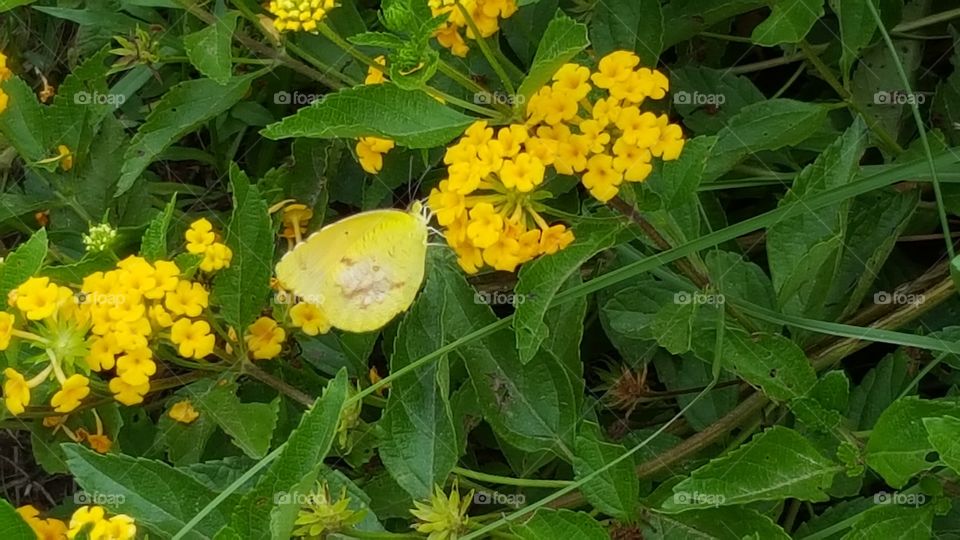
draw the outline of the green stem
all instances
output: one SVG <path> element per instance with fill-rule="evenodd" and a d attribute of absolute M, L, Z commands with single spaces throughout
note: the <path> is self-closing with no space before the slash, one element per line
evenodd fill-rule
<path fill-rule="evenodd" d="M 946 358 L 949 353 L 944 352 L 938 355 L 921 370 L 914 378 L 909 385 L 905 387 L 897 398 L 898 400 L 904 397 L 914 388 L 918 386 L 921 380 Z"/>
<path fill-rule="evenodd" d="M 326 75 L 329 74 L 335 77 L 341 82 L 350 86 L 355 86 L 359 83 L 354 78 L 327 65 L 298 45 L 288 40 L 285 45 L 287 49 L 306 61 Z"/>
<path fill-rule="evenodd" d="M 745 74 L 790 64 L 804 60 L 803 52 L 785 56 L 757 62 L 739 66 L 735 66 L 727 70 L 729 73 L 738 74 Z"/>
<path fill-rule="evenodd" d="M 960 8 L 950 10 L 911 21 L 901 23 L 893 28 L 891 32 L 898 33 L 907 32 L 928 26 L 948 21 L 955 18 L 960 18 Z M 881 23 L 881 28 L 883 28 Z"/>
<path fill-rule="evenodd" d="M 944 235 L 947 252 L 951 260 L 955 257 L 953 243 L 950 237 L 950 230 L 936 167 L 933 161 L 932 152 L 924 123 L 921 117 L 917 100 L 910 99 L 910 106 L 920 137 L 923 149 L 928 161 L 940 220 Z M 877 24 L 878 28 L 889 51 L 901 81 L 908 96 L 913 96 L 914 92 L 902 63 L 899 58 L 896 48 L 889 34 L 883 24 L 879 11 L 872 1 L 865 2 Z"/>
<path fill-rule="evenodd" d="M 456 0 L 457 7 L 464 17 L 470 30 L 475 37 L 475 41 L 486 59 L 496 73 L 507 92 L 512 95 L 516 95 L 516 90 L 512 82 L 501 64 L 493 53 L 485 39 L 482 36 L 472 17 L 459 0 Z"/>
<path fill-rule="evenodd" d="M 469 77 L 462 73 L 443 59 L 440 59 L 438 63 L 438 69 L 441 73 L 466 89 L 477 94 L 488 94 L 489 91 Z M 498 103 L 494 103 L 494 107 L 500 112 L 505 115 L 509 115 L 513 112 L 506 105 Z"/>
<path fill-rule="evenodd" d="M 458 467 L 454 467 L 451 471 L 455 474 L 478 481 L 496 484 L 526 487 L 555 488 L 560 488 L 565 487 L 573 483 L 572 481 L 564 480 L 530 479 L 508 477 L 489 474 Z"/>
<path fill-rule="evenodd" d="M 441 99 L 448 103 L 455 105 L 467 110 L 478 113 L 493 119 L 500 119 L 503 115 L 497 112 L 456 97 L 431 87 L 424 85 L 421 90 L 433 97 Z"/>

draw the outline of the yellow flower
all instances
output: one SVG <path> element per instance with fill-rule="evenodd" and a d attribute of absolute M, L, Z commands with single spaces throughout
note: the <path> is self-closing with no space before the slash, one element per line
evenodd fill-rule
<path fill-rule="evenodd" d="M 90 537 L 93 537 L 92 531 L 89 525 L 93 525 L 93 530 L 105 520 L 105 512 L 103 508 L 98 506 L 80 506 L 72 515 L 69 524 L 68 538 L 72 539 L 84 530 L 87 530 Z"/>
<path fill-rule="evenodd" d="M 469 39 L 477 39 L 464 14 L 453 0 L 427 0 L 433 16 L 448 15 L 446 24 L 440 27 L 435 34 L 440 44 L 451 51 L 456 56 L 465 57 L 469 49 L 460 33 L 462 30 Z M 486 38 L 492 36 L 499 28 L 499 20 L 511 17 L 517 10 L 517 0 L 464 0 L 461 5 L 467 12 L 474 25 L 479 31 L 480 37 Z"/>
<path fill-rule="evenodd" d="M 91 448 L 100 453 L 107 453 L 112 446 L 112 442 L 108 436 L 100 434 L 87 435 L 87 441 Z"/>
<path fill-rule="evenodd" d="M 119 377 L 132 386 L 138 386 L 149 382 L 149 377 L 156 373 L 156 365 L 152 358 L 152 352 L 150 348 L 145 347 L 127 353 L 119 357 L 116 361 L 117 373 Z"/>
<path fill-rule="evenodd" d="M 204 258 L 199 267 L 203 271 L 209 273 L 214 272 L 223 268 L 229 267 L 232 259 L 232 252 L 228 246 L 222 243 L 214 243 L 208 247 L 204 253 Z"/>
<path fill-rule="evenodd" d="M 504 160 L 500 173 L 501 182 L 509 189 L 515 189 L 522 193 L 527 193 L 531 191 L 542 183 L 545 173 L 545 166 L 538 158 L 527 153 L 520 153 L 514 160 Z"/>
<path fill-rule="evenodd" d="M 72 169 L 74 164 L 74 159 L 73 155 L 71 151 L 67 146 L 63 145 L 59 145 L 57 151 L 58 149 L 58 161 L 60 162 L 60 166 L 63 171 L 68 171 Z"/>
<path fill-rule="evenodd" d="M 461 500 L 458 486 L 454 485 L 448 498 L 439 486 L 435 486 L 435 491 L 428 503 L 414 501 L 415 508 L 410 511 L 419 521 L 415 527 L 418 532 L 428 535 L 428 540 L 445 540 L 458 538 L 460 534 L 466 531 L 469 521 L 467 514 L 473 495 L 472 491 Z"/>
<path fill-rule="evenodd" d="M 369 65 L 364 84 L 371 85 L 381 84 L 387 81 L 385 71 Z M 381 55 L 373 59 L 375 63 L 381 66 L 386 66 L 386 60 L 385 56 Z"/>
<path fill-rule="evenodd" d="M 282 351 L 282 344 L 286 336 L 285 331 L 277 325 L 276 321 L 267 317 L 261 317 L 248 327 L 245 341 L 254 359 L 268 359 L 276 357 Z"/>
<path fill-rule="evenodd" d="M 189 400 L 181 400 L 173 405 L 168 413 L 169 417 L 178 422 L 186 424 L 189 424 L 193 422 L 199 417 L 199 413 L 194 408 Z"/>
<path fill-rule="evenodd" d="M 37 540 L 60 540 L 66 537 L 67 531 L 67 526 L 63 521 L 52 518 L 43 519 L 39 518 L 39 511 L 31 505 L 27 505 L 16 508 L 16 511 L 27 523 L 33 531 L 36 536 Z"/>
<path fill-rule="evenodd" d="M 56 311 L 60 297 L 59 287 L 55 284 L 51 283 L 48 277 L 32 277 L 11 292 L 14 299 L 14 305 L 25 314 L 29 320 L 39 320 L 49 317 Z"/>
<path fill-rule="evenodd" d="M 211 332 L 211 326 L 205 321 L 192 321 L 182 317 L 171 326 L 171 341 L 178 346 L 178 353 L 185 358 L 201 359 L 212 353 L 215 345 L 215 337 Z"/>
<path fill-rule="evenodd" d="M 135 405 L 141 403 L 144 397 L 149 390 L 149 383 L 135 386 L 127 383 L 120 377 L 116 377 L 111 379 L 108 386 L 117 401 L 125 405 Z"/>
<path fill-rule="evenodd" d="M 165 328 L 172 326 L 174 322 L 171 314 L 160 304 L 154 304 L 149 308 L 148 313 L 150 320 L 160 327 Z"/>
<path fill-rule="evenodd" d="M 13 75 L 12 71 L 8 68 L 7 63 L 7 57 L 0 51 L 0 82 L 10 79 Z"/>
<path fill-rule="evenodd" d="M 91 370 L 100 371 L 113 368 L 115 364 L 115 355 L 121 352 L 115 336 L 111 334 L 106 336 L 89 338 L 89 351 L 86 357 L 86 361 Z"/>
<path fill-rule="evenodd" d="M 81 400 L 90 394 L 89 382 L 88 378 L 80 374 L 74 374 L 62 382 L 61 389 L 55 393 L 50 402 L 56 412 L 63 413 L 70 412 L 80 405 Z"/>
<path fill-rule="evenodd" d="M 8 106 L 9 102 L 9 96 L 0 88 L 0 113 L 4 112 Z"/>
<path fill-rule="evenodd" d="M 30 388 L 23 375 L 12 368 L 7 367 L 4 371 L 5 380 L 3 386 L 3 395 L 6 407 L 11 414 L 16 415 L 23 413 L 30 400 Z"/>
<path fill-rule="evenodd" d="M 211 245 L 216 241 L 216 236 L 213 230 L 212 224 L 205 218 L 200 218 L 192 223 L 189 229 L 185 233 L 186 245 L 188 252 L 196 254 L 203 253 Z"/>
<path fill-rule="evenodd" d="M 107 519 L 103 508 L 98 506 L 82 506 L 75 511 L 71 518 L 67 538 L 72 539 L 76 537 L 82 532 L 86 532 L 88 538 L 92 540 L 132 540 L 136 535 L 136 527 L 133 518 L 123 514 L 119 514 Z"/>
<path fill-rule="evenodd" d="M 393 149 L 395 144 L 392 140 L 375 137 L 364 137 L 359 139 L 356 145 L 356 151 L 360 164 L 365 171 L 371 174 L 377 174 L 382 170 L 383 164 L 383 155 Z"/>
<path fill-rule="evenodd" d="M 208 307 L 209 293 L 201 284 L 184 281 L 180 281 L 174 290 L 166 293 L 164 300 L 164 305 L 167 310 L 176 315 L 185 315 L 189 317 L 194 317 L 199 316 L 203 309 Z"/>
<path fill-rule="evenodd" d="M 15 321 L 15 317 L 14 315 L 4 311 L 0 311 L 0 351 L 7 349 L 14 330 Z"/>
<path fill-rule="evenodd" d="M 300 329 L 306 334 L 312 336 L 329 332 L 331 326 L 327 318 L 319 307 L 313 304 L 305 303 L 301 302 L 292 307 L 289 312 L 292 324 Z"/>
<path fill-rule="evenodd" d="M 598 88 L 609 89 L 615 85 L 626 81 L 633 75 L 633 69 L 639 64 L 640 60 L 638 56 L 632 52 L 628 51 L 615 51 L 610 53 L 600 60 L 598 67 L 598 71 L 592 75 L 591 79 Z"/>
<path fill-rule="evenodd" d="M 567 247 L 574 239 L 574 234 L 562 224 L 558 224 L 542 230 L 542 235 L 540 239 L 540 250 L 546 254 L 552 254 Z"/>
<path fill-rule="evenodd" d="M 583 99 L 589 94 L 591 87 L 589 83 L 590 77 L 590 69 L 573 63 L 566 63 L 553 75 L 552 79 L 558 84 L 554 87 L 567 93 L 576 101 Z"/>
<path fill-rule="evenodd" d="M 283 207 L 282 220 L 284 227 L 280 237 L 299 241 L 302 236 L 302 231 L 306 230 L 314 214 L 312 210 L 303 204 L 297 203 Z"/>
<path fill-rule="evenodd" d="M 619 186 L 623 179 L 623 175 L 613 167 L 613 158 L 608 155 L 601 155 L 592 156 L 588 162 L 587 170 L 582 179 L 584 186 L 588 188 L 593 196 L 602 202 L 606 202 L 615 196 L 619 190 Z"/>
<path fill-rule="evenodd" d="M 316 32 L 318 24 L 323 20 L 328 12 L 339 5 L 335 0 L 312 0 L 306 1 L 284 0 L 272 0 L 268 6 L 268 10 L 275 16 L 274 27 L 278 32 L 293 31 L 301 31 Z"/>

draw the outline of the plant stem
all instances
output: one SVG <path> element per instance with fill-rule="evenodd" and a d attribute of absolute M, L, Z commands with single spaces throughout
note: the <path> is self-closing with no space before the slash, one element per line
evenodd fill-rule
<path fill-rule="evenodd" d="M 738 66 L 732 67 L 726 71 L 733 74 L 745 74 L 790 64 L 804 60 L 804 53 L 796 53 L 790 55 Z"/>
<path fill-rule="evenodd" d="M 907 32 L 928 26 L 937 24 L 948 21 L 955 18 L 960 18 L 960 8 L 950 10 L 899 24 L 892 29 L 892 32 L 897 33 Z"/>
<path fill-rule="evenodd" d="M 903 149 L 890 134 L 886 132 L 876 119 L 857 102 L 849 91 L 843 86 L 830 69 L 819 57 L 815 50 L 805 41 L 801 41 L 800 47 L 808 62 L 815 68 L 818 73 L 835 91 L 844 100 L 846 104 L 864 119 L 871 130 L 879 139 L 888 151 L 898 155 L 903 153 Z"/>
<path fill-rule="evenodd" d="M 422 91 L 433 97 L 438 98 L 444 101 L 458 106 L 464 109 L 472 111 L 494 119 L 502 118 L 502 114 L 492 110 L 469 102 L 443 92 L 437 89 L 428 86 L 424 86 Z"/>
<path fill-rule="evenodd" d="M 271 387 L 275 389 L 306 407 L 313 406 L 315 399 L 305 393 L 268 373 L 252 362 L 248 361 L 244 361 L 242 365 L 243 372 Z"/>
<path fill-rule="evenodd" d="M 475 37 L 475 41 L 486 59 L 498 76 L 506 91 L 512 95 L 516 95 L 516 90 L 512 82 L 501 64 L 492 51 L 473 20 L 471 15 L 460 2 L 456 0 L 457 7 L 464 17 L 471 31 Z"/>
<path fill-rule="evenodd" d="M 478 481 L 496 484 L 526 487 L 557 488 L 565 487 L 573 483 L 572 481 L 564 480 L 530 479 L 508 477 L 489 474 L 458 467 L 454 467 L 451 471 L 455 474 Z"/>
<path fill-rule="evenodd" d="M 438 70 L 444 75 L 460 85 L 469 91 L 473 91 L 475 95 L 480 94 L 489 94 L 488 90 L 461 72 L 441 58 L 438 62 Z M 501 114 L 508 116 L 512 114 L 511 108 L 503 104 L 494 101 L 493 105 Z"/>

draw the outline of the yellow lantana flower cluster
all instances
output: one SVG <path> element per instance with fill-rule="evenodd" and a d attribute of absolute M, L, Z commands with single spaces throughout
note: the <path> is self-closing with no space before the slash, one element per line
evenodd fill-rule
<path fill-rule="evenodd" d="M 595 198 L 605 203 L 616 195 L 622 182 L 643 182 L 652 171 L 652 158 L 657 157 L 666 161 L 678 158 L 685 143 L 680 125 L 672 124 L 667 116 L 642 111 L 640 107 L 646 99 L 663 99 L 669 88 L 668 79 L 660 72 L 639 66 L 640 58 L 630 51 L 615 51 L 601 59 L 593 74 L 587 67 L 572 63 L 563 66 L 553 75 L 553 83 L 540 89 L 530 100 L 526 107 L 527 128 L 545 142 L 544 161 L 561 174 L 580 175 L 583 184 Z M 595 97 L 600 92 L 604 97 Z"/>
<path fill-rule="evenodd" d="M 544 157 L 548 152 L 543 142 L 522 125 L 505 126 L 496 131 L 484 121 L 477 121 L 469 127 L 458 142 L 447 149 L 444 159 L 448 175 L 429 195 L 428 204 L 442 227 L 448 243 L 457 253 L 460 266 L 468 273 L 476 273 L 485 263 L 498 270 L 514 271 L 517 266 L 542 254 L 552 254 L 573 242 L 573 234 L 562 224 L 551 225 L 539 214 L 543 208 L 538 201 L 551 196 L 538 188 L 544 180 L 547 162 Z"/>
<path fill-rule="evenodd" d="M 470 39 L 477 39 L 468 17 L 471 21 L 482 38 L 489 37 L 498 31 L 500 19 L 507 19 L 517 11 L 517 0 L 428 0 L 433 16 L 448 14 L 447 22 L 437 30 L 436 35 L 439 43 L 444 47 L 450 49 L 451 53 L 460 57 L 465 57 L 469 50 L 463 34 Z"/>
<path fill-rule="evenodd" d="M 335 0 L 272 0 L 268 6 L 268 10 L 275 16 L 274 27 L 278 32 L 293 31 L 301 31 L 316 32 L 318 25 L 330 10 L 335 8 L 340 4 Z"/>
<path fill-rule="evenodd" d="M 0 51 L 0 83 L 4 82 L 12 77 L 12 72 L 7 66 L 7 57 Z M 9 100 L 9 96 L 0 87 L 0 114 L 7 108 Z"/>
<path fill-rule="evenodd" d="M 72 514 L 67 534 L 67 538 L 72 540 L 84 532 L 90 540 L 131 540 L 135 538 L 137 530 L 133 517 L 121 513 L 107 519 L 105 509 L 100 506 L 81 506 Z"/>
<path fill-rule="evenodd" d="M 218 234 L 214 231 L 211 223 L 204 217 L 193 222 L 185 235 L 187 241 L 186 248 L 189 253 L 203 255 L 203 259 L 200 264 L 200 269 L 205 272 L 210 273 L 230 266 L 233 254 L 231 249 L 225 244 L 220 241 Z"/>
<path fill-rule="evenodd" d="M 393 140 L 370 136 L 360 138 L 357 143 L 355 149 L 361 167 L 370 174 L 378 174 L 383 168 L 383 156 L 396 146 Z M 368 85 L 383 84 L 387 79 L 385 73 L 380 69 L 370 66 L 364 83 Z M 386 58 L 382 55 L 373 60 L 381 66 L 386 66 Z"/>

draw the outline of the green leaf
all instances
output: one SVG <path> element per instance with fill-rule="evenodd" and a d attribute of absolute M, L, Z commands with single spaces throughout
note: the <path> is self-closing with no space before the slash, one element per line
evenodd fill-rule
<path fill-rule="evenodd" d="M 589 501 L 599 510 L 620 520 L 629 520 L 634 514 L 638 503 L 639 493 L 639 482 L 633 470 L 633 460 L 626 459 L 582 485 L 581 489 Z M 594 430 L 584 430 L 576 437 L 574 467 L 577 480 L 586 477 L 627 452 L 622 445 L 609 443 L 598 439 Z"/>
<path fill-rule="evenodd" d="M 860 52 L 872 42 L 877 30 L 877 24 L 866 2 L 871 2 L 879 8 L 880 0 L 863 0 L 855 2 L 836 0 L 829 0 L 829 4 L 839 20 L 842 49 L 840 64 L 842 76 L 848 77 L 853 65 L 859 56 Z"/>
<path fill-rule="evenodd" d="M 176 207 L 176 193 L 165 207 L 163 211 L 156 216 L 151 221 L 143 235 L 141 242 L 140 255 L 150 261 L 154 261 L 165 258 L 168 254 L 167 247 L 167 232 L 169 228 L 173 213 Z"/>
<path fill-rule="evenodd" d="M 697 191 L 710 158 L 712 149 L 717 141 L 717 137 L 707 136 L 702 136 L 688 140 L 679 159 L 672 161 L 664 162 L 661 170 L 654 173 L 647 181 L 647 185 L 657 194 L 661 201 L 663 210 L 671 210 L 680 207 L 688 202 L 691 195 Z"/>
<path fill-rule="evenodd" d="M 166 412 L 159 419 L 157 423 L 158 435 L 156 443 L 166 448 L 166 454 L 169 461 L 178 466 L 192 465 L 200 462 L 210 438 L 216 430 L 216 420 L 210 415 L 201 415 L 191 423 L 185 424 L 172 419 Z M 194 400 L 187 397 L 191 395 L 194 385 L 204 385 L 205 381 L 199 381 L 183 388 L 178 394 L 187 399 Z M 171 400 L 171 404 L 177 402 Z"/>
<path fill-rule="evenodd" d="M 389 400 L 380 424 L 385 433 L 380 449 L 380 456 L 391 475 L 415 499 L 428 499 L 436 485 L 443 485 L 459 457 L 460 451 L 456 443 L 455 428 L 449 397 L 449 369 L 447 359 L 443 358 L 419 368 L 410 376 L 399 379 L 391 385 Z M 452 332 L 446 329 L 446 317 L 448 300 L 454 297 L 447 291 L 454 285 L 457 271 L 435 257 L 424 288 L 417 301 L 403 319 L 398 330 L 390 363 L 390 372 L 395 373 L 413 361 L 443 346 L 445 336 Z"/>
<path fill-rule="evenodd" d="M 46 229 L 41 229 L 36 232 L 25 242 L 20 245 L 0 263 L 0 298 L 7 298 L 8 293 L 17 287 L 29 278 L 37 274 L 42 266 L 47 253 L 48 245 Z"/>
<path fill-rule="evenodd" d="M 383 48 L 388 50 L 398 48 L 405 44 L 404 40 L 392 34 L 384 32 L 365 32 L 348 37 L 348 41 L 356 45 Z"/>
<path fill-rule="evenodd" d="M 23 518 L 17 513 L 12 505 L 4 499 L 0 497 L 0 536 L 14 540 L 35 540 L 37 536 Z M 1 6 L 0 11 L 3 11 Z"/>
<path fill-rule="evenodd" d="M 214 281 L 211 301 L 220 306 L 220 312 L 227 323 L 239 332 L 243 332 L 256 319 L 262 308 L 270 289 L 270 278 L 272 274 L 274 242 L 273 228 L 266 203 L 255 185 L 251 185 L 245 174 L 234 163 L 229 171 L 233 192 L 233 211 L 226 235 L 226 243 L 234 253 L 230 266 L 219 271 Z"/>
<path fill-rule="evenodd" d="M 729 331 L 725 334 L 723 355 L 729 368 L 746 381 L 760 388 L 769 398 L 779 401 L 787 401 L 804 395 L 813 388 L 817 380 L 815 372 L 803 351 L 790 340 L 780 335 L 761 333 L 750 335 L 740 331 Z"/>
<path fill-rule="evenodd" d="M 653 356 L 658 378 L 670 392 L 703 387 L 713 380 L 711 364 L 699 361 L 692 361 L 688 358 L 662 354 Z M 695 398 L 697 394 L 686 394 L 676 396 L 677 403 L 686 410 L 684 417 L 695 431 L 702 431 L 726 414 L 736 406 L 738 401 L 738 392 L 734 386 L 718 388 L 701 397 L 690 407 L 686 408 Z M 725 382 L 733 379 L 729 372 L 724 372 L 719 382 Z"/>
<path fill-rule="evenodd" d="M 841 240 L 845 238 L 850 202 L 846 200 L 781 221 L 768 229 L 766 245 L 772 280 L 778 295 L 780 305 L 785 313 L 820 319 L 843 249 Z M 815 195 L 850 183 L 859 172 L 859 162 L 866 147 L 866 126 L 859 117 L 850 128 L 797 176 L 791 190 L 781 202 L 783 206 L 797 203 Z"/>
<path fill-rule="evenodd" d="M 673 104 L 676 110 L 683 118 L 684 125 L 698 135 L 715 134 L 727 125 L 743 108 L 767 100 L 764 95 L 748 77 L 730 74 L 728 70 L 719 70 L 697 65 L 686 65 L 673 70 L 670 77 Z"/>
<path fill-rule="evenodd" d="M 247 456 L 258 459 L 264 457 L 269 449 L 271 439 L 277 420 L 279 400 L 268 403 L 241 403 L 236 394 L 238 386 L 225 380 L 216 381 L 208 380 L 191 386 L 194 393 L 193 403 L 201 415 L 207 415 L 218 425 Z"/>
<path fill-rule="evenodd" d="M 925 540 L 932 538 L 931 531 L 934 514 L 934 505 L 928 505 L 917 507 L 905 506 L 890 504 L 876 506 L 860 514 L 849 533 L 843 536 L 843 540 L 872 540 L 880 538 L 896 538 L 900 540 Z"/>
<path fill-rule="evenodd" d="M 183 37 L 185 50 L 190 61 L 200 73 L 222 85 L 229 83 L 232 75 L 232 58 L 231 43 L 239 12 L 235 11 L 229 11 L 218 17 L 214 24 L 196 32 Z"/>
<path fill-rule="evenodd" d="M 607 540 L 609 537 L 605 529 L 587 513 L 568 510 L 554 510 L 540 509 L 525 523 L 511 525 L 511 532 L 522 540 L 554 540 L 559 539 L 596 540 Z"/>
<path fill-rule="evenodd" d="M 660 0 L 608 0 L 595 5 L 590 21 L 590 40 L 598 58 L 617 50 L 635 51 L 641 59 L 641 65 L 651 67 L 657 66 L 663 46 L 664 22 Z"/>
<path fill-rule="evenodd" d="M 949 416 L 960 417 L 960 403 L 944 400 L 922 400 L 916 397 L 908 396 L 898 400 L 883 412 L 873 429 L 865 449 L 866 464 L 879 473 L 890 486 L 898 489 L 902 487 L 915 475 L 937 465 L 937 460 L 928 460 L 928 455 L 936 451 L 926 433 L 923 418 Z"/>
<path fill-rule="evenodd" d="M 0 83 L 0 89 L 9 96 L 7 107 L 0 116 L 0 131 L 23 159 L 28 162 L 34 162 L 44 159 L 53 149 L 48 147 L 47 139 L 45 135 L 45 124 L 44 111 L 31 88 L 17 76 Z"/>
<path fill-rule="evenodd" d="M 804 501 L 825 501 L 829 498 L 826 493 L 839 466 L 819 454 L 812 444 L 796 431 L 780 426 L 775 426 L 755 436 L 747 443 L 697 469 L 688 478 L 673 487 L 674 496 L 663 503 L 665 509 L 678 511 L 715 506 L 739 505 L 759 501 L 775 501 L 791 497 Z M 736 478 L 737 482 L 731 482 L 729 478 Z"/>
<path fill-rule="evenodd" d="M 329 95 L 279 122 L 269 125 L 261 131 L 262 135 L 271 139 L 298 137 L 323 138 L 345 138 L 352 139 L 368 136 L 377 136 L 394 140 L 397 144 L 411 148 L 430 148 L 444 145 L 461 134 L 475 120 L 444 105 L 421 91 L 403 90 L 391 83 L 344 89 Z"/>
<path fill-rule="evenodd" d="M 205 122 L 227 111 L 246 95 L 254 75 L 233 78 L 225 86 L 212 79 L 198 79 L 185 81 L 169 89 L 155 106 L 145 121 L 139 128 L 124 156 L 125 161 L 115 195 L 120 195 L 131 188 L 146 168 L 169 146 L 200 127 Z"/>
<path fill-rule="evenodd" d="M 648 523 L 644 528 L 644 538 L 651 540 L 688 540 L 692 539 L 713 540 L 742 540 L 746 538 L 758 538 L 774 540 L 786 540 L 791 537 L 768 517 L 754 510 L 744 507 L 721 507 L 689 510 L 677 515 L 654 511 L 644 520 Z"/>
<path fill-rule="evenodd" d="M 937 418 L 924 418 L 923 422 L 930 442 L 939 455 L 940 460 L 956 472 L 960 473 L 960 419 L 951 415 Z"/>
<path fill-rule="evenodd" d="M 519 273 L 519 280 L 516 290 L 517 297 L 525 299 L 522 303 L 518 303 L 513 323 L 516 330 L 517 348 L 521 362 L 526 364 L 534 357 L 543 342 L 550 334 L 550 330 L 544 322 L 544 317 L 550 304 L 565 281 L 588 260 L 599 252 L 611 247 L 621 229 L 619 221 L 588 221 L 573 229 L 575 241 L 565 249 L 553 255 L 540 258 L 523 266 Z"/>
<path fill-rule="evenodd" d="M 725 20 L 736 16 L 768 5 L 766 0 L 728 0 L 720 3 L 715 0 L 673 0 L 665 5 L 663 9 L 663 16 L 665 21 L 669 21 L 665 28 L 664 49 L 691 38 L 715 25 Z"/>
<path fill-rule="evenodd" d="M 142 526 L 160 537 L 171 537 L 202 508 L 218 494 L 183 472 L 159 461 L 132 458 L 114 454 L 100 454 L 76 444 L 63 444 L 68 466 L 80 486 L 87 492 L 115 495 L 116 505 L 107 505 L 110 513 L 124 513 L 135 517 L 138 527 Z M 227 514 L 239 498 L 232 496 L 204 517 L 186 537 L 194 539 L 211 538 L 227 523 Z"/>
<path fill-rule="evenodd" d="M 706 254 L 705 261 L 710 277 L 710 281 L 724 297 L 725 301 L 729 299 L 738 299 L 776 311 L 777 307 L 776 296 L 770 279 L 762 268 L 737 253 L 715 250 Z M 754 324 L 760 329 L 774 333 L 780 332 L 781 326 L 754 318 Z"/>
<path fill-rule="evenodd" d="M 548 82 L 556 71 L 589 45 L 586 26 L 573 20 L 558 9 L 542 37 L 528 74 L 517 91 L 527 102 L 532 95 Z"/>
<path fill-rule="evenodd" d="M 902 348 L 883 358 L 876 367 L 871 370 L 864 376 L 859 385 L 852 390 L 847 413 L 852 429 L 865 431 L 872 429 L 883 412 L 895 401 L 911 380 L 912 360 Z"/>
<path fill-rule="evenodd" d="M 818 19 L 824 15 L 824 0 L 774 0 L 771 15 L 753 30 L 751 38 L 754 43 L 766 46 L 773 46 L 784 43 L 796 43 L 804 39 Z"/>
<path fill-rule="evenodd" d="M 773 99 L 743 107 L 718 134 L 718 139 L 712 151 L 713 158 L 708 165 L 704 180 L 709 181 L 720 177 L 747 156 L 765 150 L 775 150 L 802 142 L 820 129 L 826 119 L 828 109 L 822 105 L 785 99 Z"/>
<path fill-rule="evenodd" d="M 0 0 L 0 13 L 8 11 L 20 6 L 27 5 L 31 3 L 36 0 Z"/>
<path fill-rule="evenodd" d="M 625 358 L 635 358 L 639 360 L 650 357 L 657 337 L 652 329 L 652 323 L 661 307 L 674 302 L 674 291 L 666 288 L 659 282 L 651 279 L 641 279 L 637 284 L 614 291 L 606 302 L 601 302 L 600 317 L 605 331 L 610 340 Z"/>
<path fill-rule="evenodd" d="M 302 488 L 308 493 L 314 489 L 314 483 L 319 472 L 318 467 L 330 450 L 347 396 L 347 374 L 342 369 L 328 385 L 323 395 L 303 416 L 297 429 L 291 433 L 279 455 L 262 474 L 254 489 L 245 495 L 236 506 L 232 515 L 231 528 L 242 538 L 289 538 L 300 504 L 277 504 L 279 495 L 288 494 Z"/>

